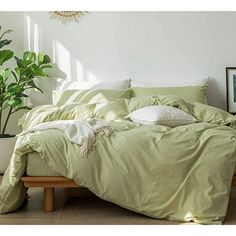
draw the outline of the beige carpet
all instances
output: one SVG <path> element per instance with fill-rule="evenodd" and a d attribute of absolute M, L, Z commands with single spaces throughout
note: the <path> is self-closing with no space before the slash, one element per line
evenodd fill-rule
<path fill-rule="evenodd" d="M 31 189 L 29 192 L 31 196 L 27 203 L 14 213 L 0 215 L 0 224 L 73 224 L 77 225 L 82 224 L 88 225 L 89 224 L 121 224 L 125 225 L 129 224 L 156 225 L 163 225 L 184 224 L 181 222 L 177 222 L 162 220 L 156 220 L 124 209 L 116 205 L 102 200 L 93 195 L 86 190 L 82 189 L 72 189 L 68 190 L 60 189 L 56 189 L 56 211 L 51 213 L 44 213 L 43 208 L 43 193 L 42 189 Z M 236 188 L 232 189 L 232 190 L 227 217 L 226 216 L 225 224 L 236 224 Z"/>

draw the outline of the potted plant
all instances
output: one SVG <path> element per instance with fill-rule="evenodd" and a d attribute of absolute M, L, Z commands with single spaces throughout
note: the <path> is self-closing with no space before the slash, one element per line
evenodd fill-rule
<path fill-rule="evenodd" d="M 51 68 L 51 60 L 49 56 L 28 51 L 24 52 L 22 58 L 14 56 L 14 52 L 8 49 L 2 50 L 3 47 L 10 44 L 12 41 L 4 38 L 6 34 L 9 34 L 13 30 L 8 30 L 0 34 L 0 151 L 0 173 L 4 173 L 4 172 L 9 164 L 9 161 L 12 154 L 15 143 L 15 135 L 5 133 L 10 118 L 13 114 L 23 109 L 32 109 L 29 107 L 24 105 L 23 99 L 29 96 L 24 92 L 29 89 L 36 89 L 42 92 L 42 91 L 35 83 L 35 79 L 39 77 L 48 77 L 45 71 L 46 68 Z M 3 67 L 4 63 L 8 62 L 12 63 L 14 57 L 15 61 L 16 65 L 9 67 Z M 3 113 L 5 110 L 5 119 L 3 119 Z M 0 29 L 1 32 L 1 26 Z"/>

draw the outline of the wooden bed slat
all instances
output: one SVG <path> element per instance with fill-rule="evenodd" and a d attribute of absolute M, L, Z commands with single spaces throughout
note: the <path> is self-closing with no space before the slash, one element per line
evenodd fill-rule
<path fill-rule="evenodd" d="M 70 187 L 79 187 L 73 180 L 58 176 L 54 176 L 46 177 L 48 176 L 37 177 L 25 176 L 21 178 L 21 179 L 26 187 L 65 187 L 63 188 Z"/>

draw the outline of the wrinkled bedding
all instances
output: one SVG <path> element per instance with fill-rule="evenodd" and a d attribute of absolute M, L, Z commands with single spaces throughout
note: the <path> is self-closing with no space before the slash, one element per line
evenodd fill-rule
<path fill-rule="evenodd" d="M 235 118 L 222 110 L 198 103 L 193 104 L 187 103 L 182 100 L 171 97 L 162 98 L 158 100 L 159 104 L 174 106 L 192 115 L 197 119 L 198 123 L 174 128 L 158 125 L 138 125 L 128 120 L 118 120 L 111 123 L 113 134 L 109 136 L 101 136 L 97 138 L 96 144 L 86 158 L 80 155 L 80 146 L 74 143 L 69 142 L 62 130 L 51 129 L 19 136 L 11 162 L 4 176 L 0 191 L 0 214 L 13 211 L 20 207 L 26 196 L 26 189 L 20 179 L 25 172 L 26 166 L 26 157 L 28 153 L 37 152 L 53 171 L 61 175 L 74 180 L 78 184 L 89 189 L 101 198 L 145 215 L 160 219 L 167 219 L 181 221 L 193 221 L 204 224 L 218 224 L 222 223 L 226 215 L 233 173 L 235 168 L 236 156 L 236 141 Z"/>

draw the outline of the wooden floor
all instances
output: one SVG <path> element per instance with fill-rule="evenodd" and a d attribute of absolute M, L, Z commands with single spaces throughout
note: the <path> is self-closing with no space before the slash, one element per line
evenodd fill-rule
<path fill-rule="evenodd" d="M 57 197 L 56 200 L 56 208 L 55 212 L 48 213 L 44 213 L 43 208 L 43 193 L 42 189 L 35 188 L 30 190 L 29 192 L 31 196 L 27 204 L 17 211 L 9 214 L 0 215 L 0 224 L 46 224 L 51 225 L 55 224 L 59 225 L 64 224 L 77 224 L 75 225 L 83 224 L 87 225 L 92 224 L 128 224 L 161 225 L 184 224 L 180 222 L 177 222 L 153 219 L 127 210 L 108 202 L 101 200 L 84 189 L 57 189 L 56 192 Z M 232 224 L 236 225 L 236 188 L 234 187 L 231 194 L 228 213 L 226 219 L 225 224 Z"/>

